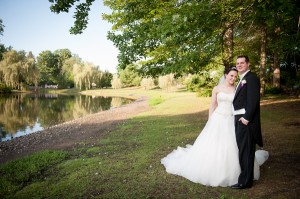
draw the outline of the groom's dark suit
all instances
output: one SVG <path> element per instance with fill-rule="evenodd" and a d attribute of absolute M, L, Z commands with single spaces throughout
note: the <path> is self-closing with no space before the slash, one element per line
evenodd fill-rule
<path fill-rule="evenodd" d="M 262 147 L 263 145 L 261 130 L 260 117 L 260 84 L 259 79 L 250 70 L 243 78 L 236 91 L 233 103 L 234 110 L 239 110 L 244 109 L 245 113 L 235 115 L 235 130 L 238 148 L 239 148 L 239 157 L 241 169 L 241 173 L 238 180 L 238 184 L 244 187 L 251 187 L 253 182 L 253 175 L 255 152 L 255 145 L 257 144 Z M 242 117 L 248 121 L 249 121 L 248 125 L 244 125 L 239 119 Z"/>

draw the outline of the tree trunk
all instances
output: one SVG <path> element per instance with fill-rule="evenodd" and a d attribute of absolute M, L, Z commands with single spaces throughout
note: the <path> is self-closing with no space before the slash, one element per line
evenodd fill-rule
<path fill-rule="evenodd" d="M 229 67 L 233 62 L 233 45 L 234 47 L 233 40 L 233 29 L 232 24 L 231 24 L 227 22 L 225 25 L 225 30 L 223 36 L 223 63 L 225 67 Z"/>
<path fill-rule="evenodd" d="M 278 57 L 278 53 L 276 52 L 274 53 L 273 68 L 273 87 L 278 88 L 280 88 L 281 87 L 280 82 L 280 67 Z"/>
<path fill-rule="evenodd" d="M 265 87 L 266 69 L 266 46 L 267 38 L 266 27 L 263 27 L 262 30 L 261 34 L 262 34 L 261 42 L 261 46 L 260 63 L 260 75 L 261 91 L 260 90 L 261 96 L 264 96 L 265 94 Z"/>

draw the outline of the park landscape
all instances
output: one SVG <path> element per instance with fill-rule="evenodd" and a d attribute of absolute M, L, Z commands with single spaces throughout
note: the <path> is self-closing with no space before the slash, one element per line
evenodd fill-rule
<path fill-rule="evenodd" d="M 299 194 L 299 118 L 300 99 L 296 96 L 282 95 L 269 95 L 261 99 L 262 117 L 262 126 L 265 145 L 264 149 L 269 151 L 270 156 L 266 163 L 261 166 L 261 177 L 252 188 L 239 191 L 220 187 L 208 187 L 193 183 L 181 177 L 167 174 L 160 163 L 160 159 L 177 147 L 192 144 L 207 120 L 210 97 L 198 97 L 195 93 L 180 89 L 176 91 L 166 91 L 158 89 L 146 91 L 142 88 L 125 89 L 107 89 L 86 91 L 85 94 L 96 95 L 106 95 L 136 98 L 134 103 L 114 109 L 84 117 L 70 123 L 66 123 L 46 130 L 42 132 L 22 137 L 13 141 L 12 144 L 23 149 L 6 148 L 6 152 L 1 142 L 1 164 L 0 169 L 1 177 L 1 198 L 297 198 Z M 103 118 L 102 114 L 107 114 L 115 121 L 106 121 L 105 128 L 95 128 L 98 122 L 102 124 L 97 118 Z M 5 157 L 4 153 L 19 153 L 10 157 Z"/>
<path fill-rule="evenodd" d="M 11 106 L 2 105 L 1 96 L 22 93 L 101 96 L 114 96 L 133 99 L 132 103 L 104 111 L 91 114 L 46 128 L 41 131 L 0 143 L 0 198 L 152 198 L 260 198 L 264 199 L 299 198 L 300 192 L 299 172 L 300 164 L 300 101 L 299 5 L 299 1 L 288 0 L 260 1 L 253 0 L 245 1 L 230 0 L 222 1 L 205 0 L 201 1 L 137 1 L 104 0 L 102 6 L 108 7 L 112 13 L 102 13 L 102 19 L 112 24 L 111 30 L 107 33 L 107 37 L 119 51 L 117 64 L 115 73 L 104 70 L 99 66 L 85 60 L 69 49 L 45 50 L 35 55 L 30 51 L 18 50 L 7 44 L 0 43 L 0 109 L 10 113 L 11 118 L 0 115 L 0 118 L 12 119 L 19 111 L 11 111 Z M 168 174 L 159 161 L 177 147 L 193 143 L 207 121 L 212 89 L 219 83 L 225 69 L 234 65 L 237 55 L 246 55 L 250 57 L 250 69 L 259 78 L 261 87 L 260 94 L 261 118 L 264 147 L 269 153 L 269 158 L 261 167 L 261 176 L 251 189 L 234 190 L 228 187 L 211 187 L 191 182 L 181 177 Z M 52 13 L 73 12 L 74 24 L 70 29 L 70 35 L 82 34 L 88 25 L 90 8 L 95 0 L 81 1 L 49 0 L 49 8 Z M 5 34 L 6 21 L 0 18 L 0 35 Z M 22 109 L 22 98 L 17 98 L 14 105 Z M 1 133 L 7 133 L 1 127 Z"/>

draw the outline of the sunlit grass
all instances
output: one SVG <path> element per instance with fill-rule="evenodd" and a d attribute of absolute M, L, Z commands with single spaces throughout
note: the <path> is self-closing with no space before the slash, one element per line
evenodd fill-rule
<path fill-rule="evenodd" d="M 161 96 L 160 97 L 151 99 L 150 98 L 149 103 L 152 107 L 153 106 L 157 105 L 163 102 L 164 100 Z"/>

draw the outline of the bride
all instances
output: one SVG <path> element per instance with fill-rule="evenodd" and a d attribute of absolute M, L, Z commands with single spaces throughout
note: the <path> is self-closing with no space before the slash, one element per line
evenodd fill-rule
<path fill-rule="evenodd" d="M 232 102 L 234 97 L 235 89 L 234 83 L 237 78 L 238 70 L 234 67 L 230 67 L 225 70 L 224 74 L 225 80 L 214 88 L 212 92 L 211 102 L 209 110 L 209 118 L 204 128 L 195 141 L 193 145 L 189 145 L 185 148 L 179 147 L 161 160 L 161 162 L 165 167 L 167 172 L 184 177 L 193 182 L 209 186 L 224 186 L 222 187 L 230 186 L 237 183 L 240 172 L 238 149 L 235 136 L 234 118 L 232 114 Z M 264 162 L 266 158 L 261 158 L 257 161 L 255 161 L 254 174 L 255 179 L 259 179 L 259 166 Z M 263 151 L 262 156 L 266 155 Z"/>

